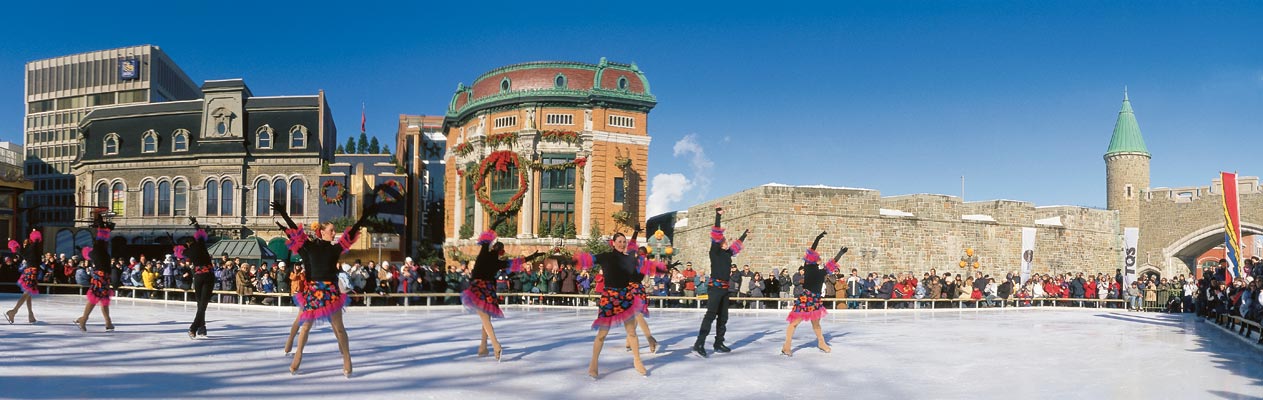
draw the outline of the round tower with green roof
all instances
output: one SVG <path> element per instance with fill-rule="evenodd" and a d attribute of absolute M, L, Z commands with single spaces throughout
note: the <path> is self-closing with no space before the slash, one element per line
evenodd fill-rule
<path fill-rule="evenodd" d="M 1107 209 L 1120 211 L 1120 227 L 1140 227 L 1139 204 L 1141 192 L 1149 190 L 1150 176 L 1149 164 L 1151 156 L 1146 147 L 1125 88 L 1123 101 L 1109 146 L 1104 156 L 1106 167 L 1107 191 Z"/>

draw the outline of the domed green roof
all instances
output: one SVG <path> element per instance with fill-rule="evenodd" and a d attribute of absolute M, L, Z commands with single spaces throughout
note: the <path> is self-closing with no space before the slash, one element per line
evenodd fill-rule
<path fill-rule="evenodd" d="M 1150 155 L 1146 147 L 1127 94 L 1125 89 L 1122 107 L 1119 113 L 1113 133 L 1106 155 L 1121 153 L 1141 153 L 1145 155 Z"/>

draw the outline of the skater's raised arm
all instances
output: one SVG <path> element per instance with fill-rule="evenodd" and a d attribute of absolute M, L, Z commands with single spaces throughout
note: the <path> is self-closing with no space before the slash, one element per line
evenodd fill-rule
<path fill-rule="evenodd" d="M 816 236 L 811 247 L 812 250 L 816 250 L 820 241 L 827 233 L 822 231 L 819 235 Z"/>
<path fill-rule="evenodd" d="M 285 210 L 285 206 L 282 202 L 278 200 L 273 200 L 270 204 L 273 211 L 283 218 L 286 223 L 289 227 L 289 229 L 299 229 L 298 225 L 292 220 Z"/>
<path fill-rule="evenodd" d="M 840 269 L 838 261 L 848 250 L 848 248 L 844 246 L 838 252 L 831 260 L 826 263 L 826 270 L 830 273 L 837 273 Z"/>

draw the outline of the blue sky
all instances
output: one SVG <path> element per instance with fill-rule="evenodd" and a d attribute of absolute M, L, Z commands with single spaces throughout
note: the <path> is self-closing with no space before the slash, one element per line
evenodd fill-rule
<path fill-rule="evenodd" d="M 960 194 L 960 176 L 966 176 L 966 200 L 1013 199 L 1045 204 L 1104 206 L 1104 154 L 1126 85 L 1152 155 L 1152 187 L 1207 185 L 1220 169 L 1263 176 L 1258 154 L 1263 117 L 1263 2 L 1005 2 L 877 1 L 736 6 L 732 3 L 433 3 L 271 3 L 21 3 L 9 6 L 0 26 L 0 86 L 0 140 L 22 141 L 22 67 L 26 61 L 85 51 L 147 43 L 161 46 L 195 81 L 242 77 L 258 95 L 328 94 L 341 135 L 357 134 L 361 101 L 367 104 L 369 133 L 391 143 L 399 114 L 442 114 L 456 86 L 500 65 L 537 60 L 636 62 L 646 74 L 660 103 L 650 114 L 650 176 L 685 178 L 689 184 L 657 187 L 660 208 L 679 208 L 769 182 L 873 188 L 887 195 L 915 193 Z"/>

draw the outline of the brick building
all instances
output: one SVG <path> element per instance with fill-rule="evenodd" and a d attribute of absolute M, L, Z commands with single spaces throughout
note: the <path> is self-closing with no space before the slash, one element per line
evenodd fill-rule
<path fill-rule="evenodd" d="M 512 216 L 500 234 L 508 246 L 551 247 L 560 245 L 575 248 L 596 228 L 601 236 L 644 219 L 648 145 L 647 113 L 657 104 L 646 78 L 635 64 L 612 63 L 602 59 L 596 64 L 572 62 L 532 62 L 496 68 L 478 77 L 469 87 L 461 83 L 452 97 L 443 125 L 447 146 L 444 196 L 446 245 L 471 251 L 475 235 L 490 225 L 493 215 L 503 211 Z"/>

